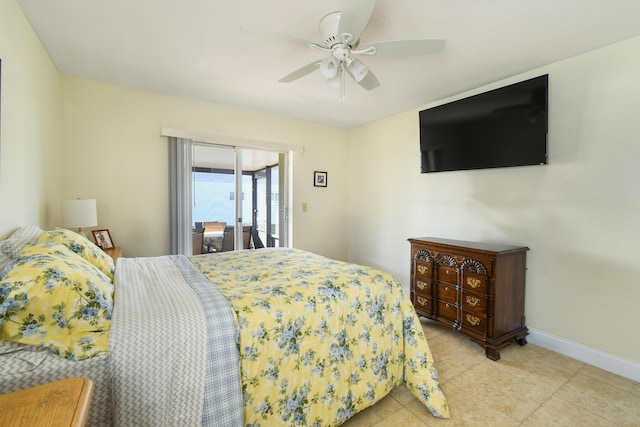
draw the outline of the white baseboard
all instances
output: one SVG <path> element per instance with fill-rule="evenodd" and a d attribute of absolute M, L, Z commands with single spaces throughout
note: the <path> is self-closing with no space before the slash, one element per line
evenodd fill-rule
<path fill-rule="evenodd" d="M 571 341 L 530 328 L 529 329 L 528 342 L 583 362 L 627 378 L 640 382 L 640 365 L 638 364 Z"/>

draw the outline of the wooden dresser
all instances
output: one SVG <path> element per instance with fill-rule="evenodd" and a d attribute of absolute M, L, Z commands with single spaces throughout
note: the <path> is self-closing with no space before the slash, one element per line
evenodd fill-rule
<path fill-rule="evenodd" d="M 446 324 L 466 335 L 485 348 L 486 356 L 494 361 L 500 358 L 499 350 L 514 340 L 524 346 L 528 332 L 525 322 L 524 308 L 525 292 L 526 247 L 490 244 L 425 237 L 409 239 L 411 246 L 411 279 L 410 289 L 411 299 L 418 315 Z"/>

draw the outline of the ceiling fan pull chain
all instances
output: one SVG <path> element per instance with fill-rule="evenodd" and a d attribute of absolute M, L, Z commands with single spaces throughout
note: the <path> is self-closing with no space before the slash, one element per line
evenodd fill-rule
<path fill-rule="evenodd" d="M 345 89 L 346 84 L 345 77 L 345 71 L 344 62 L 341 62 L 340 65 L 341 80 L 340 83 L 340 101 L 339 99 L 340 104 L 342 104 L 346 102 Z"/>

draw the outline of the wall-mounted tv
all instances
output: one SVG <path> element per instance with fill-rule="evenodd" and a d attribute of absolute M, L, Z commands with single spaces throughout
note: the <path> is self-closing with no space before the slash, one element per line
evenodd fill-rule
<path fill-rule="evenodd" d="M 538 77 L 428 109 L 419 112 L 420 133 L 421 173 L 548 164 L 547 142 L 548 122 L 548 74 Z"/>

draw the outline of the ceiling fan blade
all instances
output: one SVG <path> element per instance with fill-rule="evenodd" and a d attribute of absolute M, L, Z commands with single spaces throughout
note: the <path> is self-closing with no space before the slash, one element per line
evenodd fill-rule
<path fill-rule="evenodd" d="M 357 47 L 360 50 L 364 50 L 370 47 L 374 47 L 376 50 L 375 56 L 397 57 L 416 56 L 430 54 L 440 53 L 443 51 L 446 44 L 446 40 L 436 40 L 438 39 L 426 40 L 401 40 L 376 42 Z"/>
<path fill-rule="evenodd" d="M 366 75 L 361 81 L 357 82 L 361 87 L 368 91 L 372 90 L 380 86 L 380 84 L 378 80 L 372 71 L 369 70 L 369 71 Z"/>
<path fill-rule="evenodd" d="M 307 65 L 296 70 L 280 79 L 279 82 L 288 83 L 294 81 L 311 73 L 317 69 L 320 61 L 315 61 Z"/>
<path fill-rule="evenodd" d="M 369 21 L 375 5 L 375 0 L 350 0 L 344 2 L 343 10 L 341 12 L 338 28 L 338 37 L 345 33 L 348 33 L 352 35 L 354 41 L 358 40 L 362 32 Z"/>
<path fill-rule="evenodd" d="M 305 47 L 316 46 L 317 44 L 313 42 L 299 38 L 278 33 L 267 30 L 249 26 L 242 25 L 239 30 L 242 33 L 252 35 L 259 36 L 286 43 L 304 46 Z"/>

